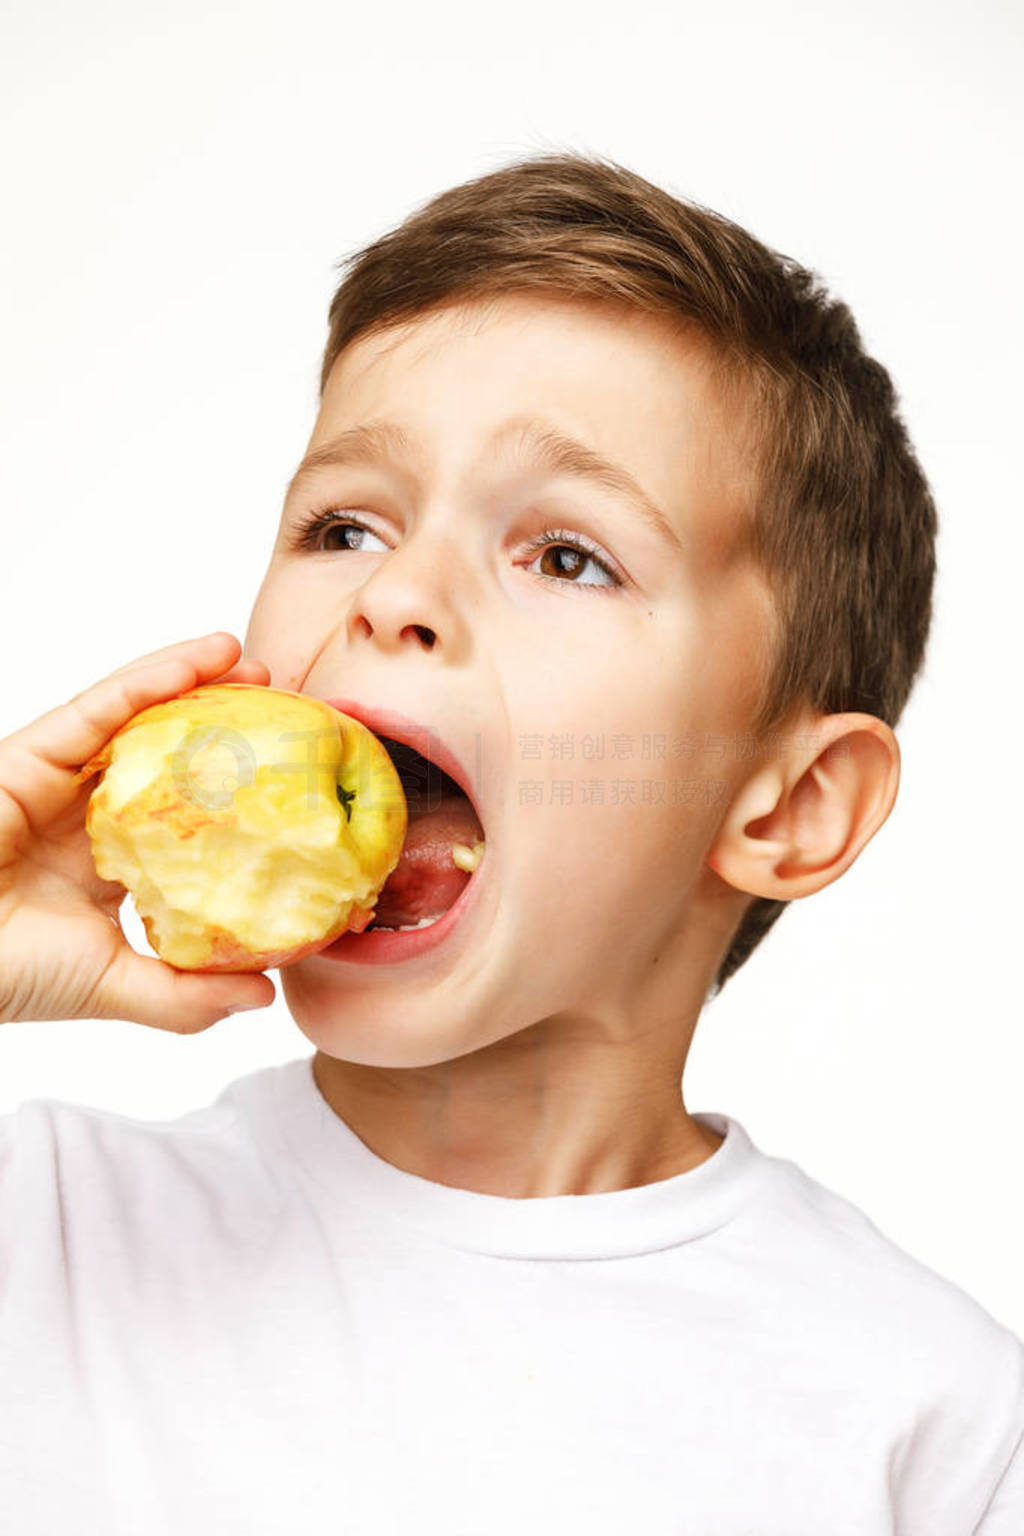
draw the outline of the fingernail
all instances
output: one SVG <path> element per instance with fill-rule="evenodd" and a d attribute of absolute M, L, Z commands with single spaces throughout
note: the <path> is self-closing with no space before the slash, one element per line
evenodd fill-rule
<path fill-rule="evenodd" d="M 258 1003 L 239 1003 L 231 1006 L 227 1009 L 227 1014 L 233 1014 L 257 1009 L 266 1006 Z"/>

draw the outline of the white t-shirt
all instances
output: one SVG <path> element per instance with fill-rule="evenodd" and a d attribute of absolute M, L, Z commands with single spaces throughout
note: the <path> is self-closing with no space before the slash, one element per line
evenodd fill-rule
<path fill-rule="evenodd" d="M 23 1536 L 284 1536 L 325 1531 L 354 1536 L 685 1536 L 1021 1536 L 1024 1531 L 1024 1344 L 968 1295 L 894 1245 L 858 1209 L 786 1160 L 762 1153 L 735 1119 L 714 1112 L 695 1116 L 726 1140 L 701 1166 L 657 1183 L 603 1194 L 515 1199 L 456 1189 L 401 1171 L 372 1152 L 324 1102 L 306 1057 L 239 1078 L 210 1106 L 163 1123 L 51 1100 L 30 1100 L 0 1121 L 0 1529 Z"/>

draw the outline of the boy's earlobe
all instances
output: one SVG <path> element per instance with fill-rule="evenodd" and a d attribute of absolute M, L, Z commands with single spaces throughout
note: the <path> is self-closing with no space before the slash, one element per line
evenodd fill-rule
<path fill-rule="evenodd" d="M 789 902 L 814 893 L 844 873 L 889 815 L 897 795 L 900 772 L 900 750 L 892 728 L 876 717 L 859 713 L 820 717 L 810 738 L 790 738 L 797 743 L 779 759 L 760 769 L 738 790 L 705 861 L 725 881 L 748 894 Z"/>

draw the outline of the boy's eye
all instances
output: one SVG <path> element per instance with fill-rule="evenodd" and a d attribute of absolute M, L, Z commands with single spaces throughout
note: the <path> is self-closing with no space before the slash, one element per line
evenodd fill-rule
<path fill-rule="evenodd" d="M 369 527 L 352 518 L 343 518 L 336 514 L 328 512 L 311 515 L 301 523 L 289 544 L 291 550 L 311 549 L 332 552 L 361 550 L 362 546 L 351 542 L 348 537 L 349 529 L 380 539 Z M 332 548 L 325 543 L 326 535 L 338 533 L 341 541 Z"/>
<path fill-rule="evenodd" d="M 542 552 L 542 557 L 550 550 L 572 551 L 566 570 L 563 555 L 555 563 L 557 574 L 539 571 L 543 579 L 561 586 L 586 587 L 591 590 L 612 591 L 625 585 L 625 581 L 583 536 L 564 529 L 548 529 L 532 538 L 526 546 L 527 553 Z M 328 511 L 312 514 L 301 522 L 287 545 L 290 551 L 309 550 L 328 552 L 362 552 L 364 545 L 352 541 L 355 536 L 368 534 L 379 539 L 379 535 L 356 518 Z M 590 564 L 600 571 L 607 580 L 596 583 L 576 579 Z M 328 535 L 337 535 L 339 542 L 331 549 L 326 542 Z"/>

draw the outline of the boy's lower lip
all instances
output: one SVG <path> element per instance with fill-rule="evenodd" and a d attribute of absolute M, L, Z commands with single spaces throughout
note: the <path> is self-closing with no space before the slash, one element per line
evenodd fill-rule
<path fill-rule="evenodd" d="M 373 930 L 360 933 L 348 932 L 317 953 L 317 957 L 343 962 L 367 964 L 388 964 L 412 959 L 428 952 L 444 942 L 456 929 L 473 903 L 487 857 L 485 853 L 483 862 L 471 876 L 450 909 L 428 927 L 400 932 Z"/>

